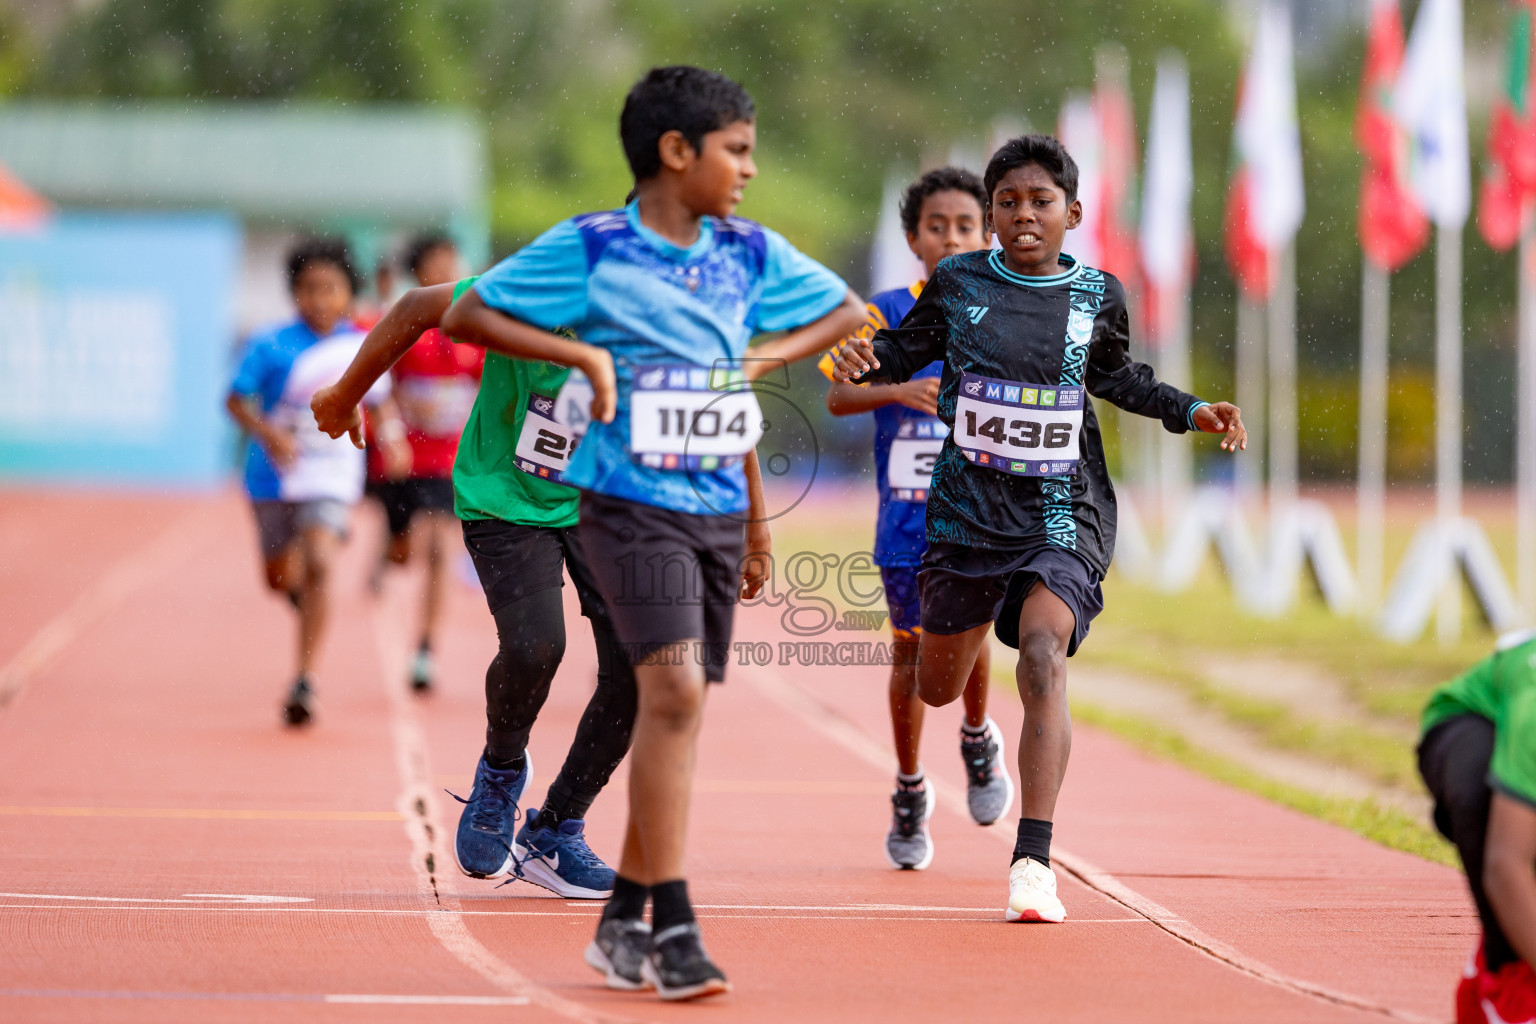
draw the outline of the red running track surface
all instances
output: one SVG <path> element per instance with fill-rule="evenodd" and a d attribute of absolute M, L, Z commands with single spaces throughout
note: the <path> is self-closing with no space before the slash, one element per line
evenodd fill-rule
<path fill-rule="evenodd" d="M 482 671 L 494 648 L 494 628 L 477 589 L 453 583 L 437 693 L 413 699 L 403 684 L 415 613 L 414 578 L 402 575 L 376 601 L 361 586 L 378 535 L 366 515 L 337 575 L 335 625 L 318 673 L 319 723 L 303 733 L 281 729 L 276 712 L 291 670 L 292 612 L 260 590 L 253 525 L 237 497 L 168 500 L 7 492 L 0 497 L 0 1021 L 488 1020 L 537 1021 L 870 1021 L 1032 1019 L 1055 1021 L 1318 1021 L 1443 1020 L 1476 924 L 1460 876 L 1138 754 L 1106 734 L 1079 727 L 1056 830 L 1065 925 L 1003 924 L 1012 821 L 980 829 L 965 816 L 954 707 L 930 713 L 924 761 L 942 787 L 933 866 L 921 874 L 891 871 L 882 856 L 891 772 L 883 667 L 735 667 L 709 700 L 692 815 L 689 879 L 711 950 L 736 984 L 733 995 L 696 1007 L 606 991 L 580 960 L 599 907 L 555 898 L 524 883 L 501 887 L 457 874 L 449 845 L 458 807 L 441 790 L 467 791 L 483 733 Z M 567 658 L 532 740 L 536 799 L 560 762 L 590 685 L 595 660 L 566 588 L 571 627 Z M 598 853 L 615 857 L 623 818 L 623 770 L 590 813 L 589 834 Z M 752 607 L 739 616 L 737 637 L 779 643 L 781 609 Z M 992 713 L 1014 737 L 1021 719 L 1016 697 L 997 689 Z"/>

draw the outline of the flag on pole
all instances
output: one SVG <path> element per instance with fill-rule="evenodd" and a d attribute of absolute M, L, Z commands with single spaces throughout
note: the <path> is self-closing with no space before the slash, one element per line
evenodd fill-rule
<path fill-rule="evenodd" d="M 912 253 L 900 221 L 899 207 L 905 186 L 906 175 L 893 171 L 888 173 L 883 188 L 879 220 L 870 253 L 870 293 L 907 286 L 925 277 L 926 270 L 922 262 Z"/>
<path fill-rule="evenodd" d="M 1284 4 L 1269 0 L 1261 9 L 1248 64 L 1240 88 L 1235 139 L 1235 166 L 1229 188 L 1225 220 L 1226 254 L 1230 268 L 1244 294 L 1254 301 L 1267 301 L 1275 284 L 1270 278 L 1270 257 L 1290 244 L 1302 221 L 1305 203 L 1293 67 L 1290 15 Z"/>
<path fill-rule="evenodd" d="M 0 163 L 0 230 L 33 230 L 40 226 L 53 212 L 52 205 L 8 171 L 4 165 Z"/>
<path fill-rule="evenodd" d="M 1502 89 L 1494 103 L 1488 139 L 1488 163 L 1481 183 L 1478 207 L 1478 227 L 1485 241 L 1493 248 L 1502 252 L 1513 246 L 1520 236 L 1523 202 L 1536 193 L 1536 106 L 1532 80 L 1536 65 L 1533 59 L 1533 17 L 1536 0 L 1514 0 L 1510 7 L 1506 61 Z"/>
<path fill-rule="evenodd" d="M 1188 72 L 1181 55 L 1165 54 L 1158 63 L 1149 127 L 1141 209 L 1139 248 L 1143 275 L 1146 285 L 1147 320 L 1157 334 L 1166 319 L 1162 312 L 1167 303 L 1179 301 L 1191 277 L 1194 247 L 1190 221 L 1193 173 L 1190 133 Z M 1156 337 L 1158 346 L 1167 344 L 1169 339 Z"/>
<path fill-rule="evenodd" d="M 1408 135 L 1407 181 L 1420 208 L 1440 227 L 1461 228 L 1469 214 L 1471 202 L 1470 163 L 1463 69 L 1462 14 L 1460 0 L 1422 0 L 1393 94 L 1393 114 Z"/>
<path fill-rule="evenodd" d="M 1070 233 L 1065 244 L 1066 251 L 1085 265 L 1103 269 L 1102 231 L 1101 222 L 1105 214 L 1102 198 L 1104 189 L 1102 174 L 1102 135 L 1092 96 L 1081 92 L 1068 93 L 1061 109 L 1058 122 L 1058 137 L 1078 166 L 1078 197 L 1082 204 L 1083 215 L 1079 226 Z"/>
<path fill-rule="evenodd" d="M 1102 214 L 1098 221 L 1099 268 L 1116 276 L 1128 287 L 1134 287 L 1138 268 L 1136 241 L 1137 164 L 1138 158 L 1133 106 L 1129 86 L 1128 58 L 1122 48 L 1107 45 L 1099 50 L 1096 63 L 1096 80 L 1093 103 L 1100 136 L 1100 192 L 1097 198 Z"/>
<path fill-rule="evenodd" d="M 1358 219 L 1361 246 L 1370 260 L 1390 272 L 1400 268 L 1422 249 L 1428 238 L 1428 222 L 1407 187 L 1404 165 L 1408 140 L 1392 115 L 1392 94 L 1403 58 L 1404 36 L 1398 0 L 1371 0 L 1367 43 L 1356 122 L 1356 139 L 1364 158 Z"/>

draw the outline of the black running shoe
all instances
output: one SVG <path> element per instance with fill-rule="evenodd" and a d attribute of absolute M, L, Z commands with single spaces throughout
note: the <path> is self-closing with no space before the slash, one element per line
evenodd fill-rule
<path fill-rule="evenodd" d="M 298 727 L 308 724 L 313 719 L 313 693 L 307 676 L 301 675 L 293 685 L 283 709 L 283 718 L 286 725 Z"/>
<path fill-rule="evenodd" d="M 639 919 L 610 918 L 601 920 L 596 935 L 585 951 L 584 959 L 587 964 L 605 975 L 607 988 L 628 991 L 638 991 L 650 987 L 650 983 L 643 974 L 642 967 L 652 947 L 650 925 Z"/>
<path fill-rule="evenodd" d="M 703 947 L 700 932 L 696 921 L 669 927 L 653 937 L 651 949 L 642 966 L 643 977 L 653 985 L 662 999 L 672 1001 L 706 997 L 731 991 L 731 986 L 720 969 L 710 960 Z"/>
<path fill-rule="evenodd" d="M 428 648 L 419 648 L 413 659 L 411 673 L 411 686 L 414 693 L 421 694 L 431 691 L 435 670 L 434 658 Z"/>

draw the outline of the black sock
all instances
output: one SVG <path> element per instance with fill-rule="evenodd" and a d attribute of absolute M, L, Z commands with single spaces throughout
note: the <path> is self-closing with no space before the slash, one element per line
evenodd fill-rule
<path fill-rule="evenodd" d="M 520 753 L 511 758 L 503 758 L 499 757 L 487 748 L 484 756 L 489 767 L 498 771 L 522 771 L 526 764 L 526 752 Z"/>
<path fill-rule="evenodd" d="M 912 791 L 922 789 L 925 785 L 925 776 L 920 765 L 916 774 L 910 775 L 898 771 L 897 776 L 898 789 L 904 791 Z"/>
<path fill-rule="evenodd" d="M 973 727 L 962 720 L 961 731 L 964 736 L 970 738 L 979 738 L 986 735 L 988 731 L 988 726 L 985 720 L 981 726 Z"/>
<path fill-rule="evenodd" d="M 688 897 L 686 880 L 677 879 L 651 886 L 653 933 L 658 935 L 667 929 L 675 926 L 695 922 L 695 917 Z"/>
<path fill-rule="evenodd" d="M 1017 835 L 1012 861 L 1025 857 L 1035 860 L 1048 867 L 1050 866 L 1050 846 L 1052 834 L 1052 822 L 1037 819 L 1021 818 L 1018 826 Z"/>
<path fill-rule="evenodd" d="M 431 653 L 431 642 L 430 638 L 422 638 L 418 647 L 418 651 L 424 653 Z"/>
<path fill-rule="evenodd" d="M 640 920 L 643 916 L 650 888 L 619 875 L 615 879 L 613 891 L 602 912 L 602 919 L 609 919 Z"/>

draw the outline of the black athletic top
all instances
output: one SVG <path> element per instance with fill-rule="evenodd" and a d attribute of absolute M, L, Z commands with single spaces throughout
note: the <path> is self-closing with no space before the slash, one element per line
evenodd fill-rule
<path fill-rule="evenodd" d="M 956 408 L 963 373 L 1025 385 L 1042 385 L 1051 391 L 1079 386 L 1127 411 L 1160 419 L 1167 430 L 1178 434 L 1193 428 L 1192 413 L 1204 402 L 1156 379 L 1150 366 L 1130 359 L 1128 315 L 1123 285 L 1113 276 L 1061 255 L 1064 272 L 1050 277 L 1024 277 L 1007 269 L 998 250 L 985 250 L 946 257 L 899 328 L 879 330 L 872 341 L 879 367 L 861 380 L 903 382 L 935 360 L 944 360 L 937 414 L 952 429 L 934 468 L 927 510 L 928 540 L 1005 551 L 1022 551 L 1046 542 L 1076 552 L 1102 577 L 1112 559 L 1116 528 L 1116 503 L 1091 402 L 1083 398 L 1079 461 L 1075 475 L 1015 475 L 972 460 L 956 444 Z M 988 420 L 998 440 L 1020 444 L 1020 421 Z"/>

